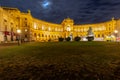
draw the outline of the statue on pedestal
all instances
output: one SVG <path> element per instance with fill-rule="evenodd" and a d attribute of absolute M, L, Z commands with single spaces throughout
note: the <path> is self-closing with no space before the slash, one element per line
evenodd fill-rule
<path fill-rule="evenodd" d="M 91 27 L 90 26 L 87 32 L 87 37 L 88 41 L 93 41 L 94 39 L 94 34 Z"/>

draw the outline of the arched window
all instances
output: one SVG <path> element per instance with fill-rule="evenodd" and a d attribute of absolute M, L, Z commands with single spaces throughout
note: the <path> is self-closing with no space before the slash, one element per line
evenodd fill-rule
<path fill-rule="evenodd" d="M 98 34 L 98 37 L 100 37 L 100 34 Z"/>
<path fill-rule="evenodd" d="M 43 33 L 42 36 L 43 37 L 44 37 Z"/>
<path fill-rule="evenodd" d="M 53 35 L 52 36 L 53 38 Z"/>
<path fill-rule="evenodd" d="M 40 38 L 40 33 L 38 35 Z"/>
<path fill-rule="evenodd" d="M 26 33 L 25 38 L 27 38 L 27 34 Z"/>
<path fill-rule="evenodd" d="M 104 37 L 104 34 L 102 34 L 102 37 Z"/>
<path fill-rule="evenodd" d="M 50 34 L 48 37 L 50 38 Z"/>
<path fill-rule="evenodd" d="M 36 37 L 36 33 L 34 33 L 34 37 Z"/>

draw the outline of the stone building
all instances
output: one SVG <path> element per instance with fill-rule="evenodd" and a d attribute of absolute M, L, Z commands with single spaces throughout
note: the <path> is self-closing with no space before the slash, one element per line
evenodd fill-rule
<path fill-rule="evenodd" d="M 118 31 L 117 36 L 118 38 L 120 34 L 120 20 L 117 20 L 113 18 L 110 20 L 105 22 L 90 24 L 84 24 L 78 25 L 74 24 L 74 20 L 69 18 L 64 19 L 61 23 L 62 24 L 57 24 L 44 21 L 34 18 L 31 14 L 30 10 L 29 10 L 25 13 L 26 12 L 22 12 L 16 8 L 2 7 L 0 7 L 0 42 L 16 41 L 18 38 L 19 35 L 21 37 L 19 38 L 23 41 L 46 41 L 50 40 L 57 41 L 59 37 L 61 37 L 65 38 L 69 36 L 70 37 L 74 39 L 74 37 L 78 36 L 82 37 L 86 37 L 89 27 L 91 27 L 94 33 L 95 38 L 105 38 L 103 37 L 113 35 L 117 34 L 115 32 L 116 29 Z M 22 30 L 21 31 L 21 33 L 19 34 L 17 32 L 18 29 Z"/>

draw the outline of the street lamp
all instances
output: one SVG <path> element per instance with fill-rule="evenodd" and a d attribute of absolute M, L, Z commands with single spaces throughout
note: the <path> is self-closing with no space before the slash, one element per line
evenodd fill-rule
<path fill-rule="evenodd" d="M 19 29 L 17 30 L 18 36 L 18 45 L 22 44 L 21 43 L 21 39 L 20 36 L 21 30 Z"/>
<path fill-rule="evenodd" d="M 118 30 L 116 30 L 114 31 L 116 38 L 116 42 L 117 40 L 117 38 Z"/>

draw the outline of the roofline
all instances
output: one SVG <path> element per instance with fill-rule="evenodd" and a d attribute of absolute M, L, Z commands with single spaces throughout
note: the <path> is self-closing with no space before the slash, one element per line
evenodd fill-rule
<path fill-rule="evenodd" d="M 0 6 L 1 8 L 6 9 L 17 10 L 21 11 L 17 8 L 11 7 L 6 7 Z"/>

